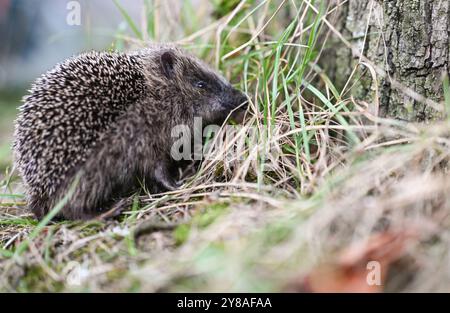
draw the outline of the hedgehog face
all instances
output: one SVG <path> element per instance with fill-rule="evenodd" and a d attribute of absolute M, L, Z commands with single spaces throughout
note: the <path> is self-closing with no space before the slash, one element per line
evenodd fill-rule
<path fill-rule="evenodd" d="M 222 124 L 233 111 L 232 118 L 239 119 L 247 108 L 247 97 L 240 91 L 232 87 L 228 81 L 208 66 L 195 58 L 183 55 L 177 55 L 170 51 L 166 51 L 161 56 L 162 67 L 166 76 L 176 81 L 186 100 L 184 102 L 190 106 L 184 109 L 192 111 L 193 116 L 202 118 L 205 124 Z"/>
<path fill-rule="evenodd" d="M 243 93 L 234 88 L 228 83 L 223 82 L 214 77 L 208 77 L 208 74 L 201 77 L 194 77 L 191 83 L 198 91 L 196 99 L 193 99 L 195 115 L 203 118 L 207 124 L 222 124 L 231 112 L 233 112 L 233 116 L 240 111 L 246 110 L 247 106 L 246 105 L 247 98 Z"/>

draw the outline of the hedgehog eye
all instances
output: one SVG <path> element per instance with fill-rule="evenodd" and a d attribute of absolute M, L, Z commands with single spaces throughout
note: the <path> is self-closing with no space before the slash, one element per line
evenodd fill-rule
<path fill-rule="evenodd" d="M 206 82 L 202 81 L 198 81 L 195 83 L 195 87 L 203 89 L 206 88 L 207 85 Z"/>

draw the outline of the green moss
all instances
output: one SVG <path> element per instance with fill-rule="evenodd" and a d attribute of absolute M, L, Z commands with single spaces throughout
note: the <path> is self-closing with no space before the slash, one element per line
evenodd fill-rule
<path fill-rule="evenodd" d="M 204 228 L 208 226 L 213 223 L 216 219 L 224 213 L 227 208 L 228 208 L 229 204 L 228 202 L 218 202 L 209 206 L 205 211 L 200 214 L 196 215 L 193 220 L 193 224 L 197 225 L 200 228 Z"/>
<path fill-rule="evenodd" d="M 180 225 L 173 231 L 173 237 L 175 241 L 176 245 L 180 245 L 187 241 L 188 238 L 190 233 L 190 225 L 184 224 Z"/>
<path fill-rule="evenodd" d="M 217 202 L 212 204 L 203 210 L 199 212 L 194 216 L 189 224 L 183 224 L 178 226 L 173 232 L 173 237 L 175 241 L 176 245 L 180 245 L 186 242 L 189 236 L 191 229 L 193 225 L 201 229 L 205 228 L 212 224 L 217 218 L 224 214 L 229 206 L 229 202 Z"/>
<path fill-rule="evenodd" d="M 61 282 L 52 280 L 44 270 L 42 267 L 33 265 L 26 269 L 25 273 L 18 282 L 17 291 L 22 292 L 38 291 L 43 292 L 59 292 L 63 290 L 64 284 Z"/>

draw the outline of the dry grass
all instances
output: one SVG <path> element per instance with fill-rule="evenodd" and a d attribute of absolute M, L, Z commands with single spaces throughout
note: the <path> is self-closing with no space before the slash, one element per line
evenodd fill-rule
<path fill-rule="evenodd" d="M 449 291 L 450 273 L 450 206 L 448 168 L 450 157 L 449 122 L 439 122 L 433 125 L 408 124 L 375 117 L 378 102 L 376 92 L 370 102 L 353 99 L 351 89 L 361 70 L 356 68 L 346 87 L 340 93 L 317 63 L 330 35 L 338 32 L 333 26 L 333 14 L 342 3 L 325 7 L 321 1 L 265 1 L 249 4 L 242 1 L 210 26 L 200 27 L 190 34 L 182 34 L 179 42 L 198 49 L 199 54 L 216 63 L 232 81 L 238 82 L 251 98 L 250 108 L 244 125 L 232 133 L 224 130 L 213 140 L 205 160 L 195 176 L 187 179 L 181 190 L 159 195 L 141 195 L 123 203 L 128 208 L 118 221 L 62 222 L 39 226 L 8 191 L 0 210 L 0 289 L 11 291 L 280 291 L 297 275 L 302 276 L 319 264 L 333 260 L 342 249 L 369 240 L 374 233 L 397 231 L 411 234 L 405 254 L 391 268 L 386 279 L 385 291 Z M 154 32 L 162 17 L 149 15 L 143 25 L 157 25 L 140 34 L 143 38 L 158 38 Z M 380 72 L 361 56 L 368 73 L 376 80 Z M 263 146 L 264 141 L 272 150 L 274 158 L 266 162 Z M 252 134 L 257 141 L 242 145 Z M 164 14 L 162 8 L 153 14 Z M 133 45 L 141 42 L 132 38 Z"/>

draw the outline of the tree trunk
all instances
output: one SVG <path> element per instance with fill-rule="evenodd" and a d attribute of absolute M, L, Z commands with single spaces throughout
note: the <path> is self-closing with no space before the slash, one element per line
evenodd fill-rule
<path fill-rule="evenodd" d="M 363 55 L 386 74 L 377 77 L 377 83 L 372 78 L 370 72 L 366 71 L 353 92 L 360 99 L 372 98 L 376 83 L 379 90 L 379 116 L 390 117 L 410 121 L 427 121 L 442 117 L 442 113 L 435 110 L 425 99 L 430 99 L 436 103 L 443 102 L 443 80 L 444 74 L 449 73 L 450 59 L 450 0 L 370 0 L 366 1 L 356 0 L 350 0 L 342 6 L 341 15 L 340 30 L 346 39 L 351 42 L 355 49 L 351 50 L 346 47 L 335 51 L 337 63 L 335 70 L 335 79 L 347 78 L 358 60 L 355 51 L 363 51 Z M 341 87 L 346 81 L 340 81 Z"/>

